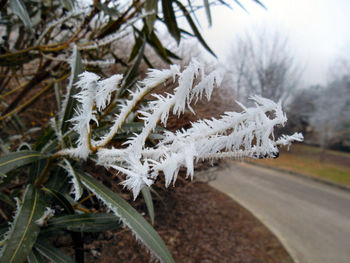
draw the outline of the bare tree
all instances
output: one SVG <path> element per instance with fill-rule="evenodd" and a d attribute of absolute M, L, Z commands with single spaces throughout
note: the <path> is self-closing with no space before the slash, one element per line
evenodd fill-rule
<path fill-rule="evenodd" d="M 293 93 L 288 104 L 287 110 L 288 122 L 281 132 L 287 131 L 292 131 L 296 130 L 302 132 L 305 137 L 305 142 L 310 141 L 308 142 L 314 143 L 308 133 L 308 128 L 311 127 L 310 120 L 316 110 L 318 100 L 320 95 L 325 88 L 325 87 L 319 85 L 316 85 L 301 89 L 300 89 Z"/>
<path fill-rule="evenodd" d="M 332 81 L 326 88 L 320 90 L 318 98 L 316 98 L 315 109 L 310 118 L 310 123 L 317 132 L 320 146 L 322 149 L 326 149 L 332 144 L 340 144 L 350 140 L 350 118 L 349 120 L 350 112 L 350 75 L 346 75 Z"/>
<path fill-rule="evenodd" d="M 266 29 L 253 33 L 246 33 L 243 37 L 239 37 L 235 40 L 235 44 L 232 48 L 231 52 L 228 57 L 227 66 L 232 78 L 238 96 L 247 96 L 255 94 L 275 100 L 282 100 L 284 103 L 293 89 L 297 84 L 299 79 L 300 73 L 290 52 L 288 46 L 288 42 L 287 38 L 277 31 L 270 35 Z"/>

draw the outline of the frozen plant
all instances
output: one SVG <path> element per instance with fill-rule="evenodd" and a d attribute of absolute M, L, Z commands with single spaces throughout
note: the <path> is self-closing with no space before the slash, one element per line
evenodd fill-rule
<path fill-rule="evenodd" d="M 292 141 L 302 141 L 303 137 L 299 132 L 289 136 L 285 135 L 275 140 L 274 133 L 274 127 L 283 126 L 287 120 L 280 103 L 276 103 L 266 98 L 255 96 L 250 98 L 256 105 L 248 108 L 238 102 L 242 109 L 242 112 L 226 112 L 218 119 L 206 119 L 192 123 L 192 127 L 186 130 L 182 129 L 175 132 L 165 130 L 161 133 L 155 146 L 151 147 L 146 142 L 159 124 L 166 126 L 169 114 L 180 116 L 187 109 L 193 111 L 191 105 L 197 102 L 204 94 L 209 101 L 214 86 L 220 86 L 221 76 L 217 71 L 206 74 L 204 66 L 200 63 L 194 60 L 181 72 L 178 66 L 172 65 L 169 69 L 161 70 L 151 69 L 144 80 L 137 83 L 136 90 L 129 91 L 128 99 L 111 99 L 112 95 L 118 92 L 122 83 L 123 75 L 116 75 L 104 80 L 92 72 L 85 72 L 79 75 L 80 79 L 75 85 L 81 89 L 75 97 L 79 103 L 74 117 L 70 120 L 73 124 L 72 130 L 79 134 L 75 147 L 64 149 L 58 152 L 56 156 L 70 156 L 85 159 L 91 154 L 95 154 L 97 158 L 97 163 L 107 168 L 112 168 L 126 175 L 126 179 L 122 184 L 133 192 L 135 199 L 143 187 L 152 185 L 159 175 L 164 174 L 166 187 L 175 182 L 180 168 L 184 166 L 187 170 L 187 176 L 193 178 L 194 172 L 194 164 L 200 160 L 210 160 L 220 158 L 262 158 L 275 157 L 279 146 L 289 146 Z M 113 138 L 127 121 L 129 116 L 133 111 L 137 114 L 138 121 L 142 121 L 142 128 L 131 137 L 121 146 L 117 148 L 111 144 Z M 103 133 L 94 133 L 93 128 L 99 125 L 99 117 L 106 116 L 106 108 L 113 102 L 120 111 L 113 117 L 111 127 Z M 140 106 L 142 99 L 155 88 L 166 81 L 170 81 L 177 84 L 173 94 L 152 94 L 153 100 L 149 101 L 147 105 Z M 80 189 L 76 185 L 74 189 Z"/>

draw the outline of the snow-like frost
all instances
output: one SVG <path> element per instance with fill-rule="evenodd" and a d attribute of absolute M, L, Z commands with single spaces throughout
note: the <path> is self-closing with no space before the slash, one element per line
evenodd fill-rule
<path fill-rule="evenodd" d="M 65 163 L 60 165 L 62 168 L 66 170 L 71 179 L 70 181 L 73 187 L 73 191 L 72 192 L 74 195 L 74 200 L 77 201 L 80 199 L 83 193 L 83 189 L 82 188 L 81 183 L 72 166 L 68 160 L 64 158 L 63 160 L 64 162 Z"/>
<path fill-rule="evenodd" d="M 133 192 L 135 199 L 143 187 L 150 186 L 160 174 L 164 174 L 166 187 L 175 182 L 181 166 L 187 169 L 187 177 L 193 178 L 194 172 L 194 164 L 199 160 L 208 160 L 218 158 L 262 158 L 275 157 L 279 150 L 279 146 L 288 146 L 294 141 L 303 141 L 303 136 L 298 133 L 291 136 L 282 135 L 277 141 L 274 137 L 274 128 L 284 125 L 287 119 L 280 102 L 276 103 L 268 99 L 257 96 L 250 97 L 255 106 L 247 107 L 238 103 L 242 107 L 242 112 L 227 112 L 218 119 L 211 119 L 201 120 L 193 123 L 191 128 L 174 132 L 164 131 L 163 136 L 155 147 L 148 147 L 145 142 L 159 123 L 166 125 L 169 113 L 180 116 L 187 109 L 192 110 L 191 104 L 195 103 L 205 95 L 209 100 L 214 87 L 220 84 L 222 77 L 217 71 L 206 74 L 203 66 L 198 61 L 193 61 L 181 72 L 175 64 L 164 70 L 150 70 L 143 81 L 138 82 L 134 91 L 129 91 L 129 99 L 125 102 L 121 100 L 116 101 L 120 110 L 115 116 L 111 128 L 104 134 L 99 136 L 96 141 L 91 139 L 90 125 L 91 121 L 97 122 L 96 115 L 104 110 L 111 101 L 111 94 L 118 89 L 122 82 L 123 76 L 118 74 L 102 81 L 95 73 L 83 72 L 77 84 L 81 91 L 75 96 L 79 103 L 76 114 L 72 119 L 73 129 L 80 135 L 75 148 L 61 150 L 61 154 L 66 154 L 84 159 L 94 150 L 97 156 L 97 163 L 108 168 L 112 168 L 124 174 L 127 178 L 121 183 Z M 143 122 L 142 130 L 132 136 L 119 148 L 108 148 L 109 143 L 142 99 L 155 88 L 166 81 L 177 83 L 173 94 L 152 94 L 153 98 L 148 104 L 137 111 L 139 120 Z"/>
<path fill-rule="evenodd" d="M 55 212 L 54 210 L 48 207 L 46 207 L 46 209 L 43 213 L 43 214 L 40 218 L 35 221 L 35 223 L 39 226 L 44 226 L 47 220 L 53 216 Z"/>

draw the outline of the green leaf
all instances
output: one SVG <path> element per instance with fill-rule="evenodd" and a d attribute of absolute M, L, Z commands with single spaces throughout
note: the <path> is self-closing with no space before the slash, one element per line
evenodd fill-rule
<path fill-rule="evenodd" d="M 103 213 L 99 213 L 95 214 L 81 214 L 69 215 L 51 218 L 47 223 L 48 227 L 61 228 L 69 231 L 80 232 L 98 232 L 116 229 L 121 227 L 120 220 L 115 215 Z"/>
<path fill-rule="evenodd" d="M 168 55 L 166 50 L 163 46 L 161 42 L 157 36 L 154 31 L 149 35 L 148 40 L 149 43 L 160 57 L 166 62 L 170 64 L 173 63 L 169 60 Z"/>
<path fill-rule="evenodd" d="M 171 60 L 169 60 L 168 56 L 171 57 L 175 57 L 173 58 L 179 59 L 177 56 L 170 51 L 163 47 L 162 43 L 161 42 L 157 36 L 154 31 L 153 31 L 149 33 L 147 27 L 144 27 L 142 31 L 142 32 L 135 28 L 134 27 L 135 33 L 136 31 L 141 38 L 142 35 L 142 37 L 146 36 L 147 43 L 151 45 L 151 46 L 154 50 L 160 57 L 162 59 L 167 63 L 172 64 Z"/>
<path fill-rule="evenodd" d="M 181 58 L 171 51 L 169 49 L 165 48 L 165 50 L 167 54 L 168 57 L 173 58 L 179 60 L 181 60 Z"/>
<path fill-rule="evenodd" d="M 51 159 L 42 159 L 36 162 L 31 165 L 30 166 L 29 173 L 29 177 L 27 182 L 31 184 L 35 184 L 35 182 L 40 176 L 43 171 L 48 164 L 49 164 L 50 160 Z"/>
<path fill-rule="evenodd" d="M 144 53 L 145 45 L 145 41 L 144 41 L 139 51 L 135 63 L 134 61 L 134 65 L 129 69 L 124 78 L 119 92 L 118 97 L 122 97 L 125 93 L 125 91 L 132 87 L 135 83 L 137 80 L 138 73 L 138 69 L 142 59 Z"/>
<path fill-rule="evenodd" d="M 63 158 L 63 160 L 65 164 L 63 167 L 66 171 L 70 177 L 73 185 L 74 189 L 75 201 L 78 201 L 81 197 L 83 193 L 83 188 L 79 177 L 76 173 L 75 170 L 70 162 L 65 158 Z"/>
<path fill-rule="evenodd" d="M 33 26 L 31 21 L 27 10 L 24 4 L 21 0 L 10 0 L 10 5 L 12 12 L 20 18 L 25 26 L 34 34 Z"/>
<path fill-rule="evenodd" d="M 57 191 L 44 187 L 41 189 L 46 193 L 48 194 L 56 200 L 58 204 L 62 206 L 62 207 L 66 212 L 70 214 L 74 214 L 75 212 L 75 211 L 71 204 L 64 196 L 64 195 Z"/>
<path fill-rule="evenodd" d="M 145 54 L 143 57 L 144 62 L 146 63 L 149 68 L 154 68 L 154 67 Z"/>
<path fill-rule="evenodd" d="M 55 82 L 54 86 L 55 96 L 57 104 L 57 108 L 59 112 L 62 104 L 62 95 L 61 93 L 63 89 L 62 88 L 62 81 L 57 81 L 59 82 Z"/>
<path fill-rule="evenodd" d="M 29 254 L 27 258 L 28 262 L 29 263 L 44 263 L 46 262 L 44 258 L 38 253 L 36 249 L 33 249 Z"/>
<path fill-rule="evenodd" d="M 207 19 L 210 27 L 211 25 L 212 27 L 212 20 L 211 13 L 210 9 L 209 2 L 208 0 L 203 0 L 203 4 L 204 4 L 207 17 Z"/>
<path fill-rule="evenodd" d="M 46 156 L 39 152 L 33 151 L 20 151 L 18 152 L 14 152 L 0 156 L 0 177 L 14 169 L 31 163 L 37 161 L 46 157 Z"/>
<path fill-rule="evenodd" d="M 57 149 L 59 142 L 58 138 L 56 137 L 55 139 L 51 140 L 49 140 L 45 146 L 45 148 L 44 152 L 47 153 L 52 153 L 57 151 Z M 63 137 L 64 142 L 68 144 L 73 141 L 74 141 L 79 137 L 78 133 L 77 133 L 72 130 L 70 130 L 65 133 Z"/>
<path fill-rule="evenodd" d="M 5 203 L 6 203 L 12 207 L 15 208 L 16 206 L 16 204 L 12 198 L 8 195 L 2 192 L 0 192 L 0 200 Z"/>
<path fill-rule="evenodd" d="M 70 257 L 63 253 L 61 250 L 54 247 L 43 241 L 39 241 L 39 240 L 35 243 L 35 247 L 40 253 L 51 261 L 57 263 L 74 263 L 77 261 L 75 261 Z"/>
<path fill-rule="evenodd" d="M 71 74 L 69 83 L 67 87 L 66 97 L 61 110 L 60 115 L 60 125 L 63 135 L 67 130 L 68 126 L 68 122 L 67 121 L 71 119 L 76 102 L 76 99 L 72 96 L 76 94 L 77 90 L 74 86 L 78 79 L 78 75 L 83 72 L 83 66 L 81 56 L 79 51 L 75 45 L 73 48 L 73 52 L 71 60 Z"/>
<path fill-rule="evenodd" d="M 173 7 L 172 2 L 172 0 L 162 0 L 162 5 L 164 20 L 170 33 L 178 43 L 179 43 L 181 35 L 178 27 L 176 18 Z"/>
<path fill-rule="evenodd" d="M 65 193 L 69 191 L 70 189 L 69 178 L 65 170 L 61 167 L 57 165 L 55 165 L 55 166 L 51 171 L 49 175 L 49 179 L 45 185 L 45 187 L 51 190 L 54 190 L 61 193 Z M 74 203 L 74 199 L 70 200 L 69 198 L 70 203 Z M 65 194 L 64 196 L 67 198 Z"/>
<path fill-rule="evenodd" d="M 94 193 L 101 200 L 122 220 L 124 224 L 128 226 L 135 234 L 145 245 L 151 251 L 162 261 L 167 262 L 175 262 L 165 244 L 158 234 L 148 222 L 128 203 L 118 195 L 108 188 L 92 177 L 88 175 L 81 173 L 80 176 L 83 184 Z"/>
<path fill-rule="evenodd" d="M 43 239 L 41 238 L 46 238 L 54 236 L 58 237 L 56 236 L 67 234 L 67 232 L 62 229 L 58 228 L 50 227 L 44 227 L 43 229 L 42 227 L 39 235 L 38 238 Z"/>
<path fill-rule="evenodd" d="M 137 37 L 135 41 L 135 43 L 130 55 L 129 60 L 128 58 L 128 62 L 131 62 L 137 55 L 142 47 L 144 43 L 144 41 L 141 37 Z"/>
<path fill-rule="evenodd" d="M 34 150 L 39 151 L 45 147 L 52 139 L 55 135 L 54 130 L 51 128 L 46 128 L 42 133 L 39 138 L 35 141 L 34 146 Z"/>
<path fill-rule="evenodd" d="M 203 38 L 200 33 L 191 17 L 189 13 L 180 1 L 176 0 L 173 1 L 178 5 L 178 6 L 183 13 L 187 20 L 194 34 L 205 49 L 215 57 L 216 57 L 215 53 L 212 51 Z"/>
<path fill-rule="evenodd" d="M 9 234 L 9 236 L 4 247 L 3 252 L 1 259 L 1 262 L 16 263 L 25 262 L 25 261 L 33 246 L 35 242 L 40 231 L 40 227 L 34 222 L 41 217 L 43 213 L 45 208 L 42 196 L 38 189 L 35 189 L 32 185 L 28 185 L 24 194 L 23 200 L 22 204 L 17 212 Z"/>
<path fill-rule="evenodd" d="M 159 200 L 163 205 L 166 210 L 168 209 L 167 205 L 164 200 L 157 191 L 152 188 L 150 188 L 150 190 Z"/>
<path fill-rule="evenodd" d="M 154 218 L 155 218 L 153 202 L 150 190 L 148 187 L 143 187 L 141 191 L 142 194 L 145 201 L 147 207 L 148 213 L 150 217 L 152 225 L 154 225 Z"/>
<path fill-rule="evenodd" d="M 153 14 L 147 16 L 146 19 L 147 26 L 149 30 L 149 32 L 151 32 L 153 31 L 154 23 L 156 19 L 157 14 L 158 0 L 146 0 L 145 7 L 146 12 L 153 12 Z"/>

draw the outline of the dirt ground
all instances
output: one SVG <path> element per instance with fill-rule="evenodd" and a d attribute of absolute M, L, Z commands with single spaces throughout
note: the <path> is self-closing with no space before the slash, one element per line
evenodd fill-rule
<path fill-rule="evenodd" d="M 251 214 L 225 195 L 212 188 L 205 183 L 193 182 L 181 187 L 170 189 L 166 195 L 164 200 L 166 207 L 158 201 L 155 209 L 156 215 L 155 228 L 166 243 L 176 262 L 191 263 L 221 262 L 234 263 L 283 263 L 292 262 L 290 257 L 275 236 Z M 152 259 L 144 248 L 133 238 L 129 230 L 119 230 L 89 237 L 85 240 L 89 243 L 85 245 L 85 256 L 86 262 L 106 263 L 119 262 L 137 263 L 148 262 Z"/>

